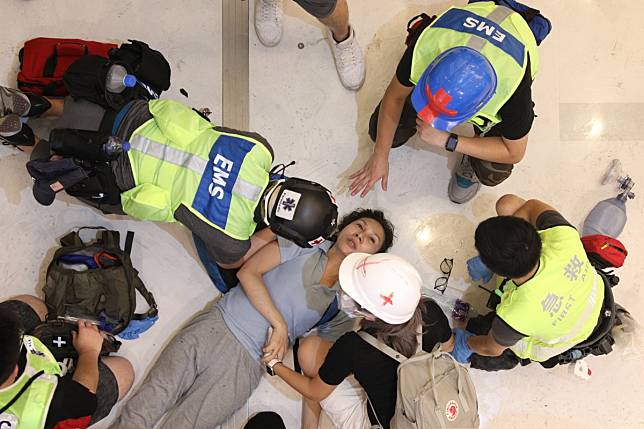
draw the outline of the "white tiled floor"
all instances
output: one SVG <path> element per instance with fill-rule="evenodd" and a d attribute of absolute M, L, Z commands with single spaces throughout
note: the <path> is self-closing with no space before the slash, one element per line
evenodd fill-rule
<path fill-rule="evenodd" d="M 450 282 L 454 294 L 469 288 L 467 295 L 482 309 L 481 296 L 466 279 L 465 260 L 474 254 L 472 235 L 477 223 L 493 214 L 493 201 L 508 192 L 549 201 L 578 226 L 595 202 L 612 195 L 615 188 L 600 185 L 600 176 L 611 159 L 618 157 L 641 187 L 644 183 L 644 147 L 638 131 L 644 104 L 644 59 L 639 42 L 644 38 L 643 5 L 632 1 L 569 0 L 565 2 L 531 1 L 553 21 L 554 31 L 541 48 L 541 69 L 532 89 L 537 115 L 526 157 L 507 182 L 496 188 L 485 188 L 472 203 L 456 207 L 445 198 L 451 160 L 416 141 L 391 153 L 389 192 L 376 191 L 363 200 L 344 195 L 344 175 L 358 167 L 368 155 L 371 144 L 366 134 L 368 118 L 377 103 L 403 49 L 404 27 L 408 19 L 424 9 L 435 14 L 452 2 L 388 0 L 349 0 L 352 20 L 367 57 L 367 80 L 362 90 L 355 94 L 340 87 L 322 28 L 292 2 L 286 1 L 284 39 L 275 49 L 262 47 L 250 26 L 251 130 L 264 134 L 275 147 L 278 161 L 298 160 L 288 173 L 318 180 L 337 191 L 343 213 L 357 206 L 375 206 L 385 209 L 398 228 L 398 239 L 393 251 L 413 261 L 431 284 L 443 257 L 454 257 L 456 265 Z M 136 222 L 117 217 L 105 217 L 66 196 L 59 197 L 51 208 L 40 207 L 33 199 L 24 165 L 24 156 L 7 148 L 0 148 L 0 209 L 2 238 L 0 276 L 0 295 L 40 292 L 46 262 L 57 239 L 74 226 L 99 224 L 137 232 L 134 261 L 148 287 L 154 292 L 161 310 L 161 321 L 140 340 L 124 344 L 122 354 L 133 361 L 139 380 L 171 334 L 192 314 L 217 294 L 197 261 L 186 230 L 178 226 Z M 5 23 L 0 31 L 0 83 L 13 84 L 17 67 L 17 50 L 27 38 L 47 35 L 111 40 L 142 39 L 168 56 L 173 70 L 173 85 L 166 97 L 187 101 L 178 91 L 183 87 L 190 93 L 189 104 L 211 108 L 214 122 L 221 118 L 220 2 L 207 0 L 85 2 L 78 0 L 60 0 L 56 2 L 4 0 L 2 14 Z M 624 360 L 619 350 L 607 357 L 588 359 L 594 374 L 590 381 L 581 381 L 563 368 L 546 371 L 535 365 L 502 374 L 473 372 L 479 395 L 482 428 L 573 428 L 644 427 L 642 360 Z M 644 200 L 644 194 L 627 204 L 630 218 L 622 237 L 630 252 L 615 293 L 617 299 L 639 319 L 644 320 L 640 279 L 644 278 L 644 223 L 642 219 Z M 286 385 L 266 377 L 241 414 L 267 409 L 279 410 L 291 429 L 299 426 L 299 398 Z M 244 418 L 239 415 L 228 427 L 241 428 Z"/>

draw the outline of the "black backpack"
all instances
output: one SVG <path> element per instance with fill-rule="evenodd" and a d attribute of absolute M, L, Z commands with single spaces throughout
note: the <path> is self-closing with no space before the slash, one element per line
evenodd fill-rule
<path fill-rule="evenodd" d="M 108 109 L 118 111 L 130 101 L 138 99 L 149 100 L 155 98 L 170 87 L 171 70 L 168 62 L 160 52 L 149 47 L 145 42 L 130 40 L 128 44 L 123 44 L 118 48 L 110 50 L 108 58 L 92 55 L 87 55 L 80 58 L 70 65 L 63 77 L 63 81 L 71 96 L 77 99 L 84 99 Z M 105 82 L 109 68 L 116 64 L 121 65 L 140 82 L 155 93 L 156 97 L 141 85 L 124 89 L 119 95 L 105 90 Z"/>
<path fill-rule="evenodd" d="M 56 250 L 46 273 L 46 282 L 43 288 L 46 303 L 50 309 L 48 320 L 67 317 L 94 320 L 99 323 L 102 330 L 115 335 L 123 331 L 132 319 L 141 320 L 158 315 L 157 306 L 153 296 L 145 287 L 131 261 L 130 256 L 134 233 L 128 231 L 124 251 L 120 247 L 120 235 L 118 231 L 108 230 L 102 227 L 83 227 L 64 236 L 60 241 L 62 247 Z M 146 313 L 135 314 L 136 304 L 136 290 L 142 295 L 150 307 Z M 84 229 L 98 229 L 97 240 L 86 243 L 81 240 L 79 232 Z"/>

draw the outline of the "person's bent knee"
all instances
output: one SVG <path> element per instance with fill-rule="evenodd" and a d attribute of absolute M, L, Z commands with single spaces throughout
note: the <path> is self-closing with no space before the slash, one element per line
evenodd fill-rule
<path fill-rule="evenodd" d="M 102 359 L 103 363 L 110 369 L 116 379 L 119 393 L 118 398 L 119 401 L 127 395 L 133 384 L 135 375 L 133 367 L 129 360 L 123 357 L 117 356 L 109 356 Z"/>
<path fill-rule="evenodd" d="M 326 355 L 332 344 L 316 335 L 312 335 L 301 340 L 298 352 L 298 361 L 304 374 L 310 377 L 315 377 L 326 356 Z"/>
<path fill-rule="evenodd" d="M 30 306 L 37 314 L 41 321 L 44 321 L 46 318 L 48 313 L 48 309 L 45 303 L 40 299 L 32 295 L 18 295 L 13 297 L 9 298 L 9 300 L 13 300 L 20 301 Z"/>
<path fill-rule="evenodd" d="M 496 205 L 496 211 L 499 216 L 510 216 L 515 212 L 517 208 L 517 203 L 520 199 L 517 195 L 511 194 L 505 194 L 497 200 Z"/>

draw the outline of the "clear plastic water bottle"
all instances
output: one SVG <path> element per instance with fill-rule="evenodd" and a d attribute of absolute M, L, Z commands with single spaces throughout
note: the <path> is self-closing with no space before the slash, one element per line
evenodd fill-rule
<path fill-rule="evenodd" d="M 582 236 L 598 234 L 605 235 L 616 238 L 620 235 L 624 228 L 627 220 L 627 215 L 626 210 L 625 199 L 620 196 L 611 198 L 601 201 L 595 205 L 586 218 L 583 225 L 582 232 Z"/>
<path fill-rule="evenodd" d="M 112 93 L 121 93 L 127 88 L 133 87 L 137 84 L 137 80 L 135 76 L 127 73 L 127 70 L 122 66 L 117 64 L 113 64 L 109 69 L 107 73 L 106 82 L 106 90 Z"/>
<path fill-rule="evenodd" d="M 107 141 L 107 142 L 102 145 L 102 151 L 106 157 L 110 160 L 116 159 L 123 153 L 130 149 L 130 143 L 119 138 L 115 136 L 110 136 Z"/>

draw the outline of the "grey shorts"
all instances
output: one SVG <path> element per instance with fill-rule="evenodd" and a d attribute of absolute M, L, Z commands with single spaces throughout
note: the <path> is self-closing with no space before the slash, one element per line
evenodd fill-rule
<path fill-rule="evenodd" d="M 327 17 L 332 14 L 335 9 L 338 0 L 293 0 L 298 4 L 311 15 L 319 19 L 323 19 Z"/>
<path fill-rule="evenodd" d="M 118 384 L 116 378 L 110 369 L 100 360 L 98 364 L 99 374 L 99 380 L 96 393 L 97 407 L 91 417 L 91 424 L 95 423 L 107 416 L 118 400 Z M 41 323 L 39 316 L 33 308 L 24 302 L 17 300 L 8 300 L 0 303 L 0 311 L 11 311 L 21 321 L 23 330 L 27 333 L 31 332 L 35 327 Z M 62 378 L 71 380 L 74 374 L 68 373 Z"/>

